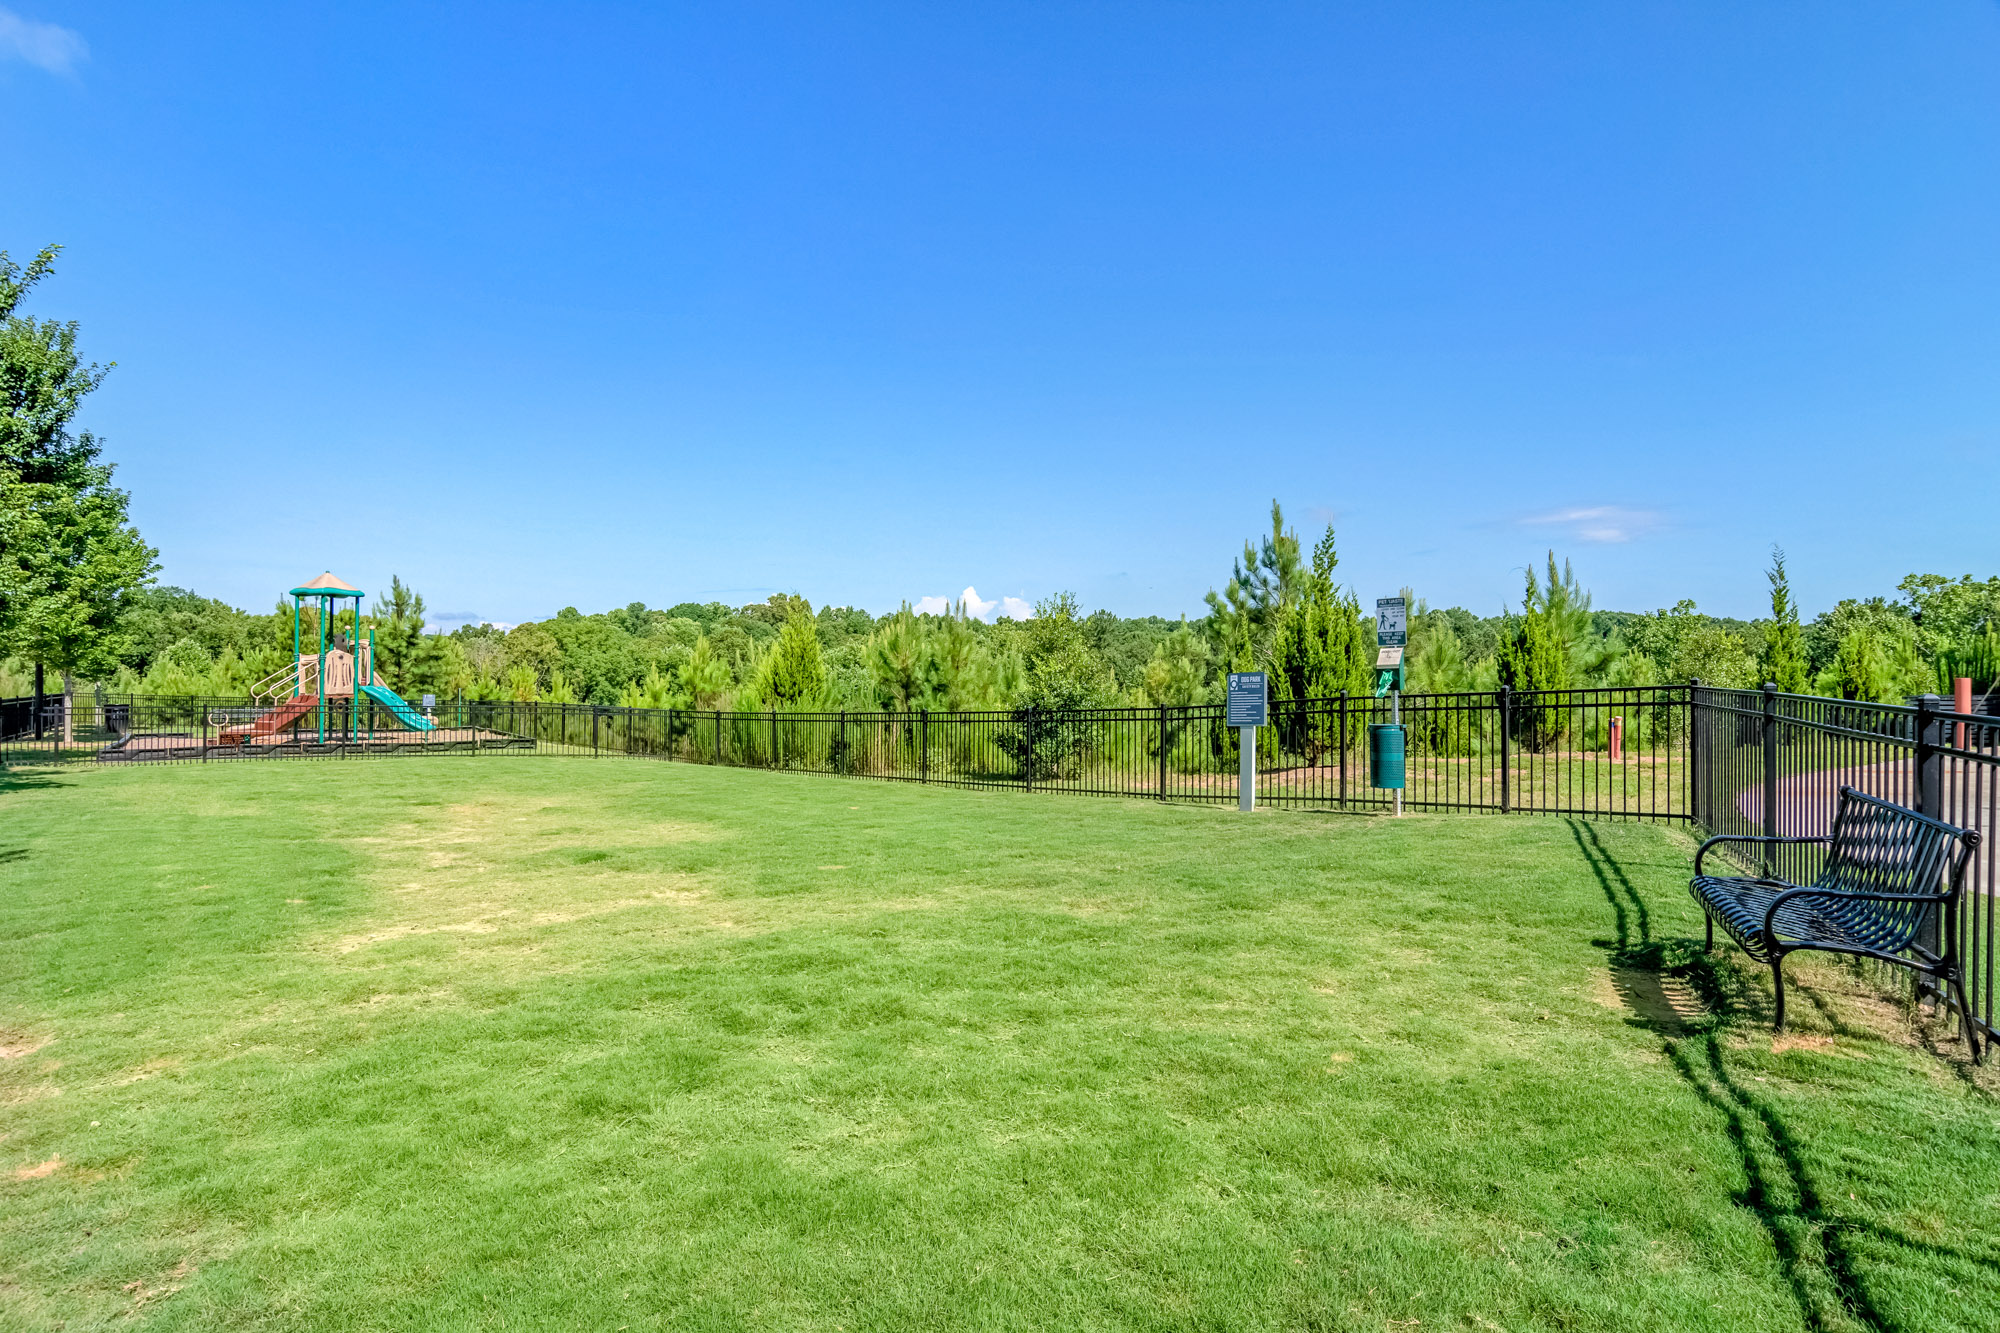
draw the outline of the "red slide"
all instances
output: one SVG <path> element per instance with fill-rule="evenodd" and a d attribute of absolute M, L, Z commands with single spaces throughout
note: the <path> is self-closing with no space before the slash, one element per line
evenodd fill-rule
<path fill-rule="evenodd" d="M 295 725 L 315 708 L 320 702 L 317 695 L 285 699 L 263 716 L 250 723 L 224 728 L 218 734 L 218 740 L 224 744 L 239 744 L 251 737 L 271 735 Z"/>

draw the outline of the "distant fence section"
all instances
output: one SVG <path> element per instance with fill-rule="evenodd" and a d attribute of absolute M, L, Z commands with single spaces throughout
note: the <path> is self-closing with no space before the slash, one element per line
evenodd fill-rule
<path fill-rule="evenodd" d="M 616 755 L 919 783 L 1230 804 L 1238 799 L 1239 733 L 1226 725 L 1222 705 L 960 712 L 646 710 L 572 704 L 448 701 L 433 709 L 430 729 L 413 728 L 382 705 L 339 698 L 282 728 L 257 729 L 272 711 L 242 699 L 158 698 L 79 699 L 65 728 L 59 698 L 46 702 L 37 735 L 31 706 L 0 714 L 0 763 L 11 765 L 59 763 L 209 763 L 261 758 L 349 759 L 391 755 L 520 753 Z M 1690 689 L 1683 687 L 1402 695 L 1399 716 L 1407 729 L 1405 809 L 1688 820 Z M 1272 705 L 1269 726 L 1258 730 L 1258 802 L 1291 809 L 1369 811 L 1389 808 L 1391 794 L 1370 784 L 1365 746 L 1368 727 L 1392 718 L 1387 698 L 1343 696 Z"/>

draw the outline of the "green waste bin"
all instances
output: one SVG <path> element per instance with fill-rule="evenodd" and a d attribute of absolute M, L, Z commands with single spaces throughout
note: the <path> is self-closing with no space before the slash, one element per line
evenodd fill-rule
<path fill-rule="evenodd" d="M 1371 778 L 1371 785 L 1376 788 L 1402 790 L 1405 786 L 1405 728 L 1399 724 L 1371 724 L 1368 729 Z"/>

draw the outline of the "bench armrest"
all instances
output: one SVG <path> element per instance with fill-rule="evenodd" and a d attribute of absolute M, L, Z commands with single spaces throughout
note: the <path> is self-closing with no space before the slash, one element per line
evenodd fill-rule
<path fill-rule="evenodd" d="M 1764 923 L 1765 939 L 1775 940 L 1774 923 L 1779 909 L 1788 902 L 1803 898 L 1890 903 L 1944 904 L 1953 896 L 1950 891 L 1920 894 L 1885 894 L 1806 887 L 1796 887 L 1776 895 L 1766 909 Z"/>
<path fill-rule="evenodd" d="M 1703 859 L 1710 848 L 1722 843 L 1735 842 L 1766 844 L 1798 844 L 1827 843 L 1830 839 L 1828 835 L 1774 837 L 1758 835 L 1740 835 L 1723 834 L 1710 837 L 1698 847 L 1694 863 L 1694 872 L 1698 877 L 1702 872 Z"/>

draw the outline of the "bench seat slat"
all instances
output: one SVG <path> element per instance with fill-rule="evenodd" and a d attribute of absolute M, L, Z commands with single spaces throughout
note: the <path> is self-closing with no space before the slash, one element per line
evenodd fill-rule
<path fill-rule="evenodd" d="M 1821 948 L 1893 952 L 1906 946 L 1915 930 L 1898 925 L 1875 905 L 1827 898 L 1796 897 L 1782 905 L 1773 922 L 1780 946 L 1808 943 Z M 1764 880 L 1703 876 L 1694 879 L 1691 891 L 1741 947 L 1759 961 L 1770 962 L 1774 950 L 1764 933 L 1765 918 L 1774 898 L 1796 886 Z"/>

